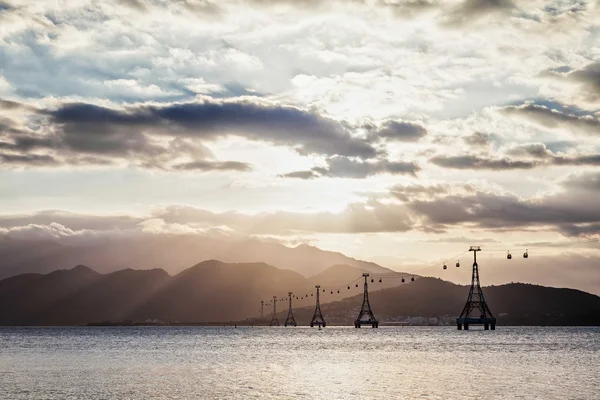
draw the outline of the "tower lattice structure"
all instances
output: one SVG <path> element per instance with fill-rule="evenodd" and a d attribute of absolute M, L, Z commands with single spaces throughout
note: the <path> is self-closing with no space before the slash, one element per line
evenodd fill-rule
<path fill-rule="evenodd" d="M 364 281 L 364 290 L 362 306 L 357 318 L 354 323 L 355 328 L 359 328 L 363 325 L 370 325 L 374 328 L 378 328 L 378 322 L 373 313 L 369 302 L 368 291 L 368 281 L 369 273 L 363 273 Z"/>
<path fill-rule="evenodd" d="M 495 331 L 496 320 L 493 316 L 484 298 L 483 292 L 480 285 L 479 272 L 476 256 L 477 252 L 481 251 L 480 246 L 471 246 L 469 250 L 474 252 L 474 261 L 472 269 L 472 275 L 471 284 L 468 296 L 467 301 L 460 315 L 456 320 L 458 329 L 460 330 L 464 327 L 465 331 L 469 329 L 469 325 L 476 324 L 483 324 L 486 331 L 490 328 Z"/>
<path fill-rule="evenodd" d="M 285 327 L 289 326 L 293 326 L 296 327 L 297 325 L 293 315 L 292 302 L 292 297 L 293 293 L 292 292 L 288 292 L 289 305 L 288 314 L 286 320 L 284 324 Z"/>
<path fill-rule="evenodd" d="M 261 301 L 260 316 L 261 321 L 263 318 L 264 320 L 264 301 Z"/>
<path fill-rule="evenodd" d="M 276 306 L 277 302 L 277 297 L 275 296 L 273 296 L 273 312 L 270 323 L 270 326 L 278 326 L 280 325 L 277 316 Z"/>
<path fill-rule="evenodd" d="M 320 302 L 320 285 L 315 285 L 316 291 L 316 303 L 315 312 L 312 318 L 310 325 L 310 327 L 314 327 L 316 325 L 320 327 L 326 327 L 326 323 L 324 319 L 321 311 Z"/>

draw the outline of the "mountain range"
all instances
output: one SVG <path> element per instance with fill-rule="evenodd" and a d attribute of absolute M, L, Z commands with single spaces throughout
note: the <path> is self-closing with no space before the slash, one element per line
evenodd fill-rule
<path fill-rule="evenodd" d="M 350 266 L 335 266 L 317 276 L 308 279 L 293 271 L 280 269 L 264 263 L 250 263 L 230 264 L 210 259 L 171 276 L 162 269 L 136 270 L 127 269 L 103 274 L 81 265 L 69 270 L 59 270 L 47 274 L 29 273 L 3 279 L 0 284 L 0 325 L 76 325 L 104 321 L 145 321 L 150 320 L 192 322 L 260 321 L 260 300 L 267 302 L 263 313 L 267 316 L 272 312 L 272 296 L 277 296 L 275 304 L 282 322 L 287 311 L 287 292 L 294 291 L 294 307 L 299 322 L 306 325 L 314 309 L 314 283 L 320 280 L 325 291 L 321 294 L 324 314 L 331 324 L 348 324 L 360 307 L 362 287 L 360 278 L 363 270 Z M 550 288 L 532 285 L 509 284 L 484 288 L 489 307 L 506 323 L 527 324 L 600 324 L 600 297 L 576 290 Z M 457 316 L 466 300 L 468 288 L 433 278 L 419 278 L 402 284 L 399 277 L 385 274 L 380 284 L 377 278 L 369 283 L 371 304 L 377 316 L 384 320 L 415 316 L 430 317 Z M 348 289 L 347 280 L 351 276 L 359 279 Z"/>
<path fill-rule="evenodd" d="M 50 240 L 31 240 L 23 241 L 0 237 L 0 279 L 28 272 L 46 273 L 74 265 L 82 264 L 102 273 L 112 272 L 124 269 L 163 269 L 171 274 L 176 274 L 201 260 L 217 259 L 229 263 L 265 262 L 278 268 L 291 270 L 308 277 L 315 275 L 337 264 L 350 266 L 377 273 L 388 273 L 392 271 L 377 264 L 348 257 L 340 253 L 322 250 L 316 247 L 303 244 L 295 247 L 288 247 L 278 243 L 253 239 L 241 240 L 230 240 L 192 235 L 146 235 L 142 237 L 108 238 L 69 243 Z"/>

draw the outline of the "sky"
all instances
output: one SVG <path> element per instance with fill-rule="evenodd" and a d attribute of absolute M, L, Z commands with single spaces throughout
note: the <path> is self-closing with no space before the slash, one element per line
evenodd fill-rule
<path fill-rule="evenodd" d="M 572 253 L 600 266 L 600 247 L 593 240 L 600 232 L 600 1 L 476 0 L 104 0 L 33 1 L 0 0 L 0 236 L 16 240 L 94 240 L 105 236 L 194 234 L 227 238 L 257 237 L 293 246 L 304 243 L 395 268 L 439 262 L 476 245 L 501 260 L 508 250 L 564 260 Z"/>

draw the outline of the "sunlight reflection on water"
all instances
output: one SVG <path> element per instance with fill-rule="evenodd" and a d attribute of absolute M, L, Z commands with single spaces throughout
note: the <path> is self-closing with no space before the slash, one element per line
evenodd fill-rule
<path fill-rule="evenodd" d="M 292 398 L 305 399 L 373 399 L 408 398 L 445 399 L 497 399 L 516 398 L 539 399 L 600 399 L 600 328 L 552 328 L 500 327 L 495 331 L 458 331 L 451 327 L 415 327 L 381 328 L 377 330 L 329 327 L 321 331 L 308 328 L 236 328 L 164 327 L 109 328 L 0 328 L 0 399 L 7 399 L 271 399 Z"/>

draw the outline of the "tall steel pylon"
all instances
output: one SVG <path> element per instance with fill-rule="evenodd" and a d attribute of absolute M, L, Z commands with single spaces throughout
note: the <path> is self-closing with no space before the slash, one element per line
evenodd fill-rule
<path fill-rule="evenodd" d="M 354 323 L 355 328 L 359 328 L 363 325 L 370 325 L 374 328 L 378 328 L 378 322 L 375 317 L 371 309 L 368 296 L 368 282 L 369 273 L 363 273 L 364 281 L 364 290 L 363 301 L 362 306 L 357 318 Z"/>
<path fill-rule="evenodd" d="M 469 330 L 469 325 L 474 324 L 483 324 L 486 331 L 490 328 L 495 331 L 496 320 L 493 316 L 486 303 L 484 297 L 480 284 L 478 266 L 476 259 L 477 252 L 481 251 L 480 246 L 471 246 L 469 250 L 474 252 L 474 260 L 472 272 L 472 279 L 467 301 L 459 317 L 456 321 L 458 330 L 462 330 L 463 325 L 465 330 Z"/>
<path fill-rule="evenodd" d="M 293 293 L 292 292 L 288 292 L 289 306 L 288 314 L 285 322 L 284 325 L 286 327 L 289 325 L 296 327 L 298 325 L 297 324 L 294 318 L 292 308 L 292 297 Z"/>
<path fill-rule="evenodd" d="M 320 327 L 326 327 L 326 323 L 323 317 L 320 306 L 320 285 L 315 285 L 316 291 L 316 305 L 315 312 L 312 318 L 310 325 L 310 327 L 315 327 L 313 326 L 317 325 Z"/>
<path fill-rule="evenodd" d="M 264 320 L 264 301 L 261 301 L 260 316 L 261 321 L 263 318 Z"/>
<path fill-rule="evenodd" d="M 270 324 L 270 326 L 278 326 L 280 325 L 277 317 L 276 305 L 277 301 L 277 297 L 275 296 L 273 296 L 273 312 Z"/>

